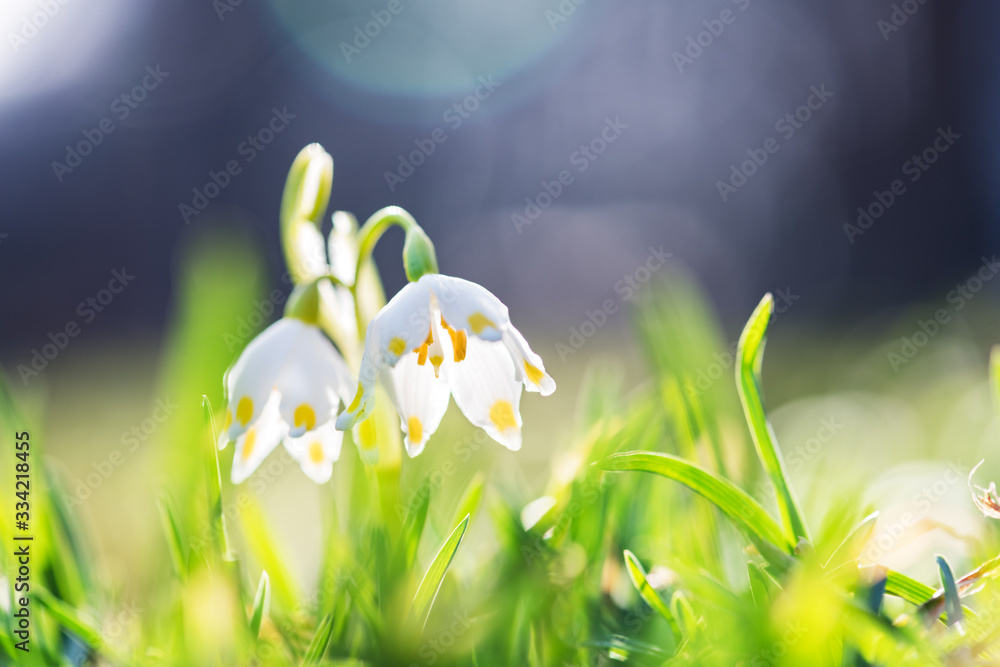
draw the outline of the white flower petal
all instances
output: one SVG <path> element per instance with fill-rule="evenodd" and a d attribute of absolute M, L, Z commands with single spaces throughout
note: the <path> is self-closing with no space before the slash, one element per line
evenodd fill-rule
<path fill-rule="evenodd" d="M 341 211 L 335 211 L 332 217 L 333 227 L 328 238 L 329 265 L 332 275 L 345 285 L 353 285 L 357 266 L 358 250 L 356 233 L 357 229 L 357 224 L 354 216 L 347 212 Z"/>
<path fill-rule="evenodd" d="M 469 338 L 465 361 L 448 363 L 446 370 L 450 386 L 456 402 L 467 419 L 475 425 L 484 428 L 492 438 L 512 450 L 517 451 L 521 446 L 521 421 L 519 406 L 521 383 L 515 379 L 514 366 L 509 352 L 503 344 Z"/>
<path fill-rule="evenodd" d="M 274 391 L 267 401 L 258 419 L 241 435 L 237 438 L 231 472 L 231 479 L 234 484 L 239 484 L 246 480 L 286 435 L 287 427 L 281 419 L 278 408 L 279 402 L 278 394 Z"/>
<path fill-rule="evenodd" d="M 324 275 L 328 272 L 325 243 L 322 235 L 314 222 L 306 220 L 301 220 L 292 224 L 290 232 L 290 242 L 293 247 L 292 255 L 296 260 L 296 264 L 292 268 L 291 274 L 296 276 L 297 282 L 304 283 Z"/>
<path fill-rule="evenodd" d="M 434 368 L 429 360 L 420 366 L 417 353 L 410 353 L 400 360 L 391 371 L 394 400 L 405 437 L 405 443 L 409 456 L 414 457 L 422 451 L 428 439 L 437 429 L 448 407 L 450 392 L 443 369 L 440 377 L 436 377 Z"/>
<path fill-rule="evenodd" d="M 296 340 L 296 347 L 290 352 L 276 382 L 276 388 L 281 395 L 280 410 L 282 418 L 288 424 L 291 437 L 297 437 L 327 422 L 336 410 L 342 396 L 349 395 L 351 380 L 348 369 L 333 345 L 316 326 L 306 325 Z"/>
<path fill-rule="evenodd" d="M 463 279 L 437 274 L 429 274 L 420 278 L 419 283 L 426 283 L 435 296 L 440 312 L 449 326 L 457 330 L 465 330 L 484 340 L 493 341 L 500 340 L 505 327 L 509 322 L 508 308 L 491 293 L 480 285 Z"/>
<path fill-rule="evenodd" d="M 322 484 L 329 480 L 332 474 L 333 462 L 339 458 L 344 434 L 334 428 L 334 423 L 328 419 L 326 423 L 298 438 L 286 437 L 285 444 L 290 454 L 299 464 L 303 471 L 312 481 Z"/>
<path fill-rule="evenodd" d="M 225 381 L 228 397 L 226 424 L 223 429 L 228 440 L 237 438 L 259 417 L 290 351 L 294 348 L 299 335 L 307 325 L 302 321 L 291 318 L 284 318 L 271 325 L 249 343 L 228 372 Z"/>
<path fill-rule="evenodd" d="M 554 380 L 545 371 L 541 357 L 531 350 L 526 340 L 511 323 L 506 328 L 503 334 L 503 341 L 511 355 L 513 359 L 515 368 L 515 377 L 522 382 L 529 391 L 540 392 L 543 396 L 547 396 L 554 392 L 556 387 Z"/>
<path fill-rule="evenodd" d="M 329 326 L 340 337 L 336 340 L 343 346 L 352 348 L 356 346 L 358 341 L 357 323 L 354 299 L 349 288 L 334 285 L 328 281 L 321 281 L 318 286 L 322 308 L 321 313 L 321 323 Z"/>
<path fill-rule="evenodd" d="M 408 282 L 368 324 L 364 353 L 360 367 L 357 392 L 345 411 L 337 419 L 337 430 L 347 430 L 368 416 L 374 405 L 374 392 L 376 383 L 384 369 L 394 366 L 401 357 L 421 345 L 427 338 L 431 325 L 430 304 L 430 292 L 426 285 Z"/>

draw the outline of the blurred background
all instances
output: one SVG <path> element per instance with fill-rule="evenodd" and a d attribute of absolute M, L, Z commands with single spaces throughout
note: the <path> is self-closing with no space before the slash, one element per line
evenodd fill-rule
<path fill-rule="evenodd" d="M 986 378 L 987 351 L 997 329 L 993 256 L 999 242 L 998 45 L 988 36 L 1000 10 L 994 3 L 923 1 L 818 4 L 768 0 L 644 0 L 613 4 L 595 0 L 294 3 L 278 0 L 125 1 L 7 0 L 0 9 L 0 190 L 4 204 L 0 241 L 6 301 L 0 355 L 15 389 L 44 407 L 50 450 L 72 486 L 87 479 L 111 454 L 156 429 L 158 401 L 193 400 L 159 393 L 184 259 L 196 247 L 229 248 L 253 264 L 235 267 L 257 300 L 276 289 L 286 293 L 276 216 L 286 171 L 302 146 L 319 141 L 335 159 L 332 207 L 366 217 L 389 203 L 407 208 L 435 240 L 442 271 L 482 283 L 504 301 L 561 386 L 552 403 L 525 399 L 525 451 L 518 457 L 487 445 L 480 468 L 501 459 L 527 487 L 546 476 L 561 426 L 548 419 L 573 406 L 579 379 L 592 360 L 616 354 L 624 393 L 647 377 L 628 313 L 647 285 L 681 269 L 704 289 L 719 318 L 720 367 L 731 390 L 724 352 L 764 292 L 774 291 L 778 308 L 766 372 L 769 406 L 785 450 L 809 446 L 828 418 L 842 423 L 791 471 L 809 505 L 852 489 L 905 504 L 959 463 L 933 509 L 953 517 L 952 535 L 931 539 L 930 552 L 952 538 L 958 552 L 979 520 L 968 500 L 963 475 L 997 443 Z M 91 488 L 84 515 L 98 524 L 108 558 L 125 560 L 162 537 L 133 513 L 154 510 L 151 502 L 128 503 L 135 488 L 156 482 L 156 458 L 137 445 L 115 469 L 129 470 Z M 276 313 L 254 317 L 255 308 L 234 311 L 218 345 L 222 369 Z M 376 251 L 388 294 L 402 286 L 401 235 L 389 235 Z M 297 469 L 267 494 L 310 515 Z M 30 366 L 38 350 L 68 340 L 55 358 Z M 465 428 L 452 407 L 445 428 Z M 933 567 L 933 560 L 905 554 L 900 559 Z M 139 533 L 112 530 L 119 520 Z"/>

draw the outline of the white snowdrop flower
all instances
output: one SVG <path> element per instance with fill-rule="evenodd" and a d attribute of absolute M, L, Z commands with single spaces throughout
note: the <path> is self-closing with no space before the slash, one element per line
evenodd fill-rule
<path fill-rule="evenodd" d="M 466 280 L 429 272 L 403 288 L 369 323 L 357 392 L 346 411 L 337 418 L 336 428 L 344 431 L 366 417 L 373 409 L 375 381 L 382 380 L 394 397 L 409 456 L 417 456 L 440 424 L 451 395 L 470 422 L 484 429 L 495 440 L 514 451 L 521 448 L 521 422 L 519 403 L 522 386 L 547 396 L 555 390 L 555 381 L 545 372 L 543 362 L 509 321 L 508 308 L 486 289 Z"/>
<path fill-rule="evenodd" d="M 232 469 L 232 481 L 237 484 L 248 478 L 270 452 L 282 441 L 310 478 L 320 483 L 330 479 L 333 461 L 339 456 L 343 435 L 331 426 L 341 401 L 349 401 L 354 390 L 354 382 L 340 354 L 316 325 L 292 316 L 287 316 L 268 327 L 248 345 L 228 372 L 225 381 L 228 399 L 225 424 L 218 443 L 220 450 L 235 439 L 236 447 Z"/>

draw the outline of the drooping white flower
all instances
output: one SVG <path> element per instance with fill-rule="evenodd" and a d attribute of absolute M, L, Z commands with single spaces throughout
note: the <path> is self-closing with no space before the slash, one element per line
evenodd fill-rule
<path fill-rule="evenodd" d="M 310 478 L 319 483 L 327 481 L 331 475 L 332 463 L 339 457 L 343 434 L 335 429 L 333 419 L 342 401 L 349 401 L 354 391 L 354 383 L 343 359 L 318 327 L 295 317 L 286 316 L 268 327 L 248 345 L 228 372 L 225 380 L 228 402 L 224 426 L 217 445 L 223 450 L 230 440 L 236 441 L 232 472 L 232 483 L 239 483 L 248 478 L 270 452 L 281 442 Z"/>
<path fill-rule="evenodd" d="M 485 288 L 462 279 L 429 272 L 406 286 L 369 322 L 357 393 L 345 412 L 337 418 L 336 429 L 345 430 L 366 417 L 373 410 L 375 381 L 380 380 L 390 388 L 406 439 L 407 452 L 412 456 L 418 455 L 441 422 L 451 395 L 470 422 L 486 430 L 491 437 L 513 451 L 521 448 L 521 421 L 519 403 L 522 386 L 547 396 L 555 390 L 555 383 L 545 371 L 542 361 L 510 322 L 507 307 Z"/>

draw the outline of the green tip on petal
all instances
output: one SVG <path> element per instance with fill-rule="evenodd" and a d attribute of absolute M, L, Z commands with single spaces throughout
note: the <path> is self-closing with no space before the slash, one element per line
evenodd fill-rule
<path fill-rule="evenodd" d="M 318 286 L 322 278 L 297 286 L 293 291 L 288 300 L 284 313 L 285 317 L 292 317 L 312 325 L 318 325 L 320 299 Z"/>
<path fill-rule="evenodd" d="M 438 272 L 438 267 L 434 245 L 424 231 L 418 226 L 414 225 L 406 230 L 406 237 L 403 250 L 403 261 L 408 280 L 414 282 L 424 275 Z"/>

